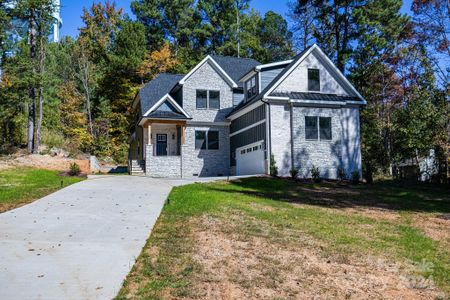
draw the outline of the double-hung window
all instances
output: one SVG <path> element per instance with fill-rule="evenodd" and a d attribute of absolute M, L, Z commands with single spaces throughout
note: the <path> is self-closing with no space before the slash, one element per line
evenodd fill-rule
<path fill-rule="evenodd" d="M 320 93 L 320 73 L 319 69 L 308 69 L 308 90 L 311 91 L 319 91 Z"/>
<path fill-rule="evenodd" d="M 332 140 L 331 117 L 306 116 L 305 119 L 305 140 Z"/>
<path fill-rule="evenodd" d="M 220 91 L 206 90 L 196 90 L 196 108 L 199 109 L 220 109 Z"/>
<path fill-rule="evenodd" d="M 200 131 L 195 131 L 195 149 L 201 149 L 218 150 L 219 148 L 219 132 L 217 131 L 202 131 L 198 130 Z"/>

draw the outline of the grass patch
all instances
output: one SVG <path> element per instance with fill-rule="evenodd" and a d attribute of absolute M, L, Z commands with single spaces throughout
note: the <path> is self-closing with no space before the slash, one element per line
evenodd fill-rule
<path fill-rule="evenodd" d="M 335 183 L 307 184 L 280 179 L 250 178 L 237 181 L 187 185 L 173 189 L 147 244 L 116 299 L 195 298 L 211 298 L 225 296 L 213 293 L 222 290 L 233 290 L 232 286 L 238 284 L 240 293 L 230 297 L 296 297 L 310 288 L 317 294 L 301 294 L 306 297 L 319 296 L 349 297 L 344 285 L 339 295 L 339 278 L 335 279 L 335 273 L 348 268 L 361 272 L 356 278 L 361 287 L 361 297 L 377 296 L 378 285 L 370 286 L 373 277 L 365 282 L 360 279 L 377 268 L 376 263 L 366 263 L 371 256 L 400 265 L 398 273 L 393 279 L 399 280 L 400 276 L 420 276 L 412 278 L 432 279 L 442 292 L 450 292 L 450 253 L 446 244 L 428 237 L 419 225 L 412 221 L 415 215 L 433 218 L 439 215 L 450 213 L 450 202 L 445 188 L 430 186 L 415 187 L 388 182 L 384 182 L 369 186 L 341 186 Z M 294 275 L 300 272 L 289 261 L 290 257 L 306 253 L 294 259 L 299 264 L 312 262 L 302 267 L 309 272 L 298 280 Z M 415 287 L 408 286 L 403 291 L 405 296 L 411 296 Z M 239 258 L 237 270 L 232 271 L 235 256 Z M 209 253 L 211 249 L 217 252 L 218 261 L 208 264 L 209 260 L 214 260 L 215 252 Z M 379 271 L 378 276 L 392 276 L 389 272 Z M 385 218 L 383 214 L 394 214 L 396 218 Z M 323 288 L 323 280 L 330 281 L 327 288 Z M 308 282 L 316 277 L 321 278 L 316 282 Z M 376 294 L 364 294 L 368 289 Z M 221 285 L 224 281 L 229 282 L 225 288 Z M 249 262 L 246 266 L 241 254 Z M 208 294 L 202 294 L 201 290 L 208 290 Z M 206 253 L 198 259 L 201 251 Z M 228 258 L 227 251 L 233 253 Z M 376 215 L 366 214 L 375 211 Z"/>
<path fill-rule="evenodd" d="M 0 171 L 0 212 L 2 212 L 18 207 L 31 202 L 51 193 L 56 191 L 61 188 L 61 181 L 64 187 L 83 180 L 83 178 L 75 177 L 60 176 L 58 171 L 53 171 L 40 169 L 26 168 L 14 168 Z"/>

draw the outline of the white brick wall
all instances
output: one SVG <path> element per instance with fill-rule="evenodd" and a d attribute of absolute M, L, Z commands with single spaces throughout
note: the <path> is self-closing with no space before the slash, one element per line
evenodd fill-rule
<path fill-rule="evenodd" d="M 210 63 L 204 63 L 201 67 L 186 80 L 183 86 L 183 109 L 193 118 L 192 121 L 203 122 L 224 122 L 226 121 L 225 117 L 231 110 L 233 106 L 233 94 L 232 89 L 228 84 L 216 71 L 211 65 Z M 220 91 L 220 110 L 200 109 L 196 109 L 196 89 L 211 90 L 216 90 Z"/>
<path fill-rule="evenodd" d="M 183 156 L 182 159 L 182 163 L 183 177 L 193 177 L 193 174 L 198 174 L 198 176 L 216 176 L 221 175 L 225 176 L 229 175 L 230 162 L 229 137 L 229 126 L 188 126 L 186 129 L 186 142 L 182 149 Z M 214 130 L 219 131 L 219 150 L 195 149 L 195 130 Z"/>
<path fill-rule="evenodd" d="M 313 164 L 320 168 L 322 178 L 336 178 L 338 166 L 342 166 L 346 171 L 349 178 L 352 171 L 357 170 L 361 171 L 361 159 L 359 129 L 359 108 L 323 108 L 301 107 L 293 107 L 294 149 L 294 165 L 300 172 L 299 176 L 311 177 L 310 170 Z M 278 167 L 280 176 L 289 176 L 290 164 L 290 114 L 288 105 L 276 105 L 270 104 L 271 116 L 271 149 Z M 319 116 L 332 118 L 332 141 L 310 141 L 305 139 L 305 116 Z"/>
<path fill-rule="evenodd" d="M 320 70 L 320 88 L 322 93 L 349 95 L 345 90 L 336 80 L 330 73 L 330 72 L 317 58 L 314 54 L 313 52 L 305 58 L 284 80 L 275 88 L 275 92 L 290 92 L 294 91 L 299 92 L 308 92 L 308 68 L 315 68 Z"/>
<path fill-rule="evenodd" d="M 181 156 L 153 156 L 153 145 L 146 145 L 146 176 L 155 177 L 162 177 L 177 178 L 181 177 Z"/>

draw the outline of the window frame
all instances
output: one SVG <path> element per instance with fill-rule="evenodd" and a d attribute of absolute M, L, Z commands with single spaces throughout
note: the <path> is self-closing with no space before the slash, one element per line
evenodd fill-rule
<path fill-rule="evenodd" d="M 220 150 L 220 132 L 217 130 L 195 130 L 194 135 L 195 139 L 195 143 L 194 144 L 195 150 Z M 217 148 L 211 148 L 210 145 L 210 136 L 209 138 L 210 133 L 217 133 Z M 203 142 L 201 147 L 197 147 L 197 140 L 201 140 L 202 139 L 197 139 L 197 134 L 199 133 L 203 133 L 204 135 L 204 137 Z"/>
<path fill-rule="evenodd" d="M 305 130 L 305 140 L 308 141 L 320 141 L 329 142 L 333 140 L 333 129 L 332 117 L 324 116 L 305 116 L 304 122 Z M 316 126 L 316 137 L 314 138 L 307 138 L 307 130 L 306 123 L 307 118 L 314 118 L 315 120 Z M 330 138 L 322 138 L 322 133 L 321 120 L 325 120 L 323 119 L 328 119 L 329 121 L 329 130 Z"/>
<path fill-rule="evenodd" d="M 258 84 L 257 75 L 255 75 L 246 81 L 245 86 L 245 90 L 246 88 L 245 94 L 247 98 L 247 100 L 257 95 L 257 86 Z"/>
<path fill-rule="evenodd" d="M 315 92 L 320 92 L 321 90 L 320 70 L 321 69 L 315 68 L 308 68 L 307 71 L 308 75 L 307 73 L 308 87 L 308 91 Z M 316 79 L 312 79 L 311 76 L 310 72 L 314 72 L 312 71 L 316 72 L 317 70 L 317 77 L 318 75 L 317 81 L 318 89 L 312 89 L 312 86 L 311 81 Z"/>
<path fill-rule="evenodd" d="M 221 91 L 219 90 L 214 90 L 200 89 L 196 89 L 196 109 L 199 110 L 220 110 L 221 100 Z M 213 92 L 217 92 L 218 96 L 218 108 L 211 108 L 210 103 L 210 93 Z M 199 92 L 206 92 L 206 106 L 204 107 L 199 107 L 198 104 L 199 103 L 198 98 L 199 100 L 198 95 Z"/>

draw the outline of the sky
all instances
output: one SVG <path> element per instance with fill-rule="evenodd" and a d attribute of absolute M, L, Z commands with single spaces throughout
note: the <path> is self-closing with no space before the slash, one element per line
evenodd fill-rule
<path fill-rule="evenodd" d="M 81 16 L 83 7 L 90 7 L 94 1 L 92 0 L 61 0 L 61 16 L 63 21 L 63 25 L 61 29 L 61 36 L 65 36 L 69 35 L 74 37 L 78 35 L 78 29 L 83 25 L 80 16 Z M 289 9 L 288 8 L 287 0 L 252 0 L 250 6 L 264 15 L 267 11 L 272 10 L 288 19 L 287 14 Z M 130 7 L 131 0 L 115 0 L 117 6 L 123 8 L 125 12 L 132 16 L 132 13 Z M 412 0 L 404 0 L 403 2 L 402 12 L 407 13 L 410 11 L 411 3 Z M 94 2 L 101 2 L 98 0 Z"/>

